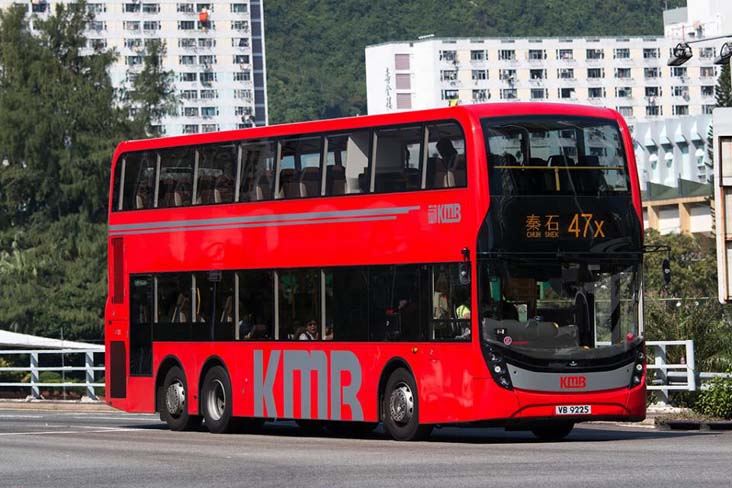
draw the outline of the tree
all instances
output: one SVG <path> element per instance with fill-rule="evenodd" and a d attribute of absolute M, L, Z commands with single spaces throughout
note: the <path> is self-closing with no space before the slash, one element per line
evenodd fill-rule
<path fill-rule="evenodd" d="M 663 280 L 661 270 L 661 261 L 667 256 L 662 253 L 649 254 L 646 258 L 644 271 L 645 289 L 645 335 L 648 340 L 672 340 L 693 339 L 695 343 L 695 353 L 698 371 L 724 371 L 732 365 L 732 311 L 729 306 L 722 306 L 717 299 L 717 273 L 715 247 L 709 242 L 684 234 L 661 235 L 649 229 L 646 233 L 646 244 L 660 244 L 670 246 L 672 280 L 667 286 Z"/>
<path fill-rule="evenodd" d="M 173 86 L 174 73 L 163 69 L 162 63 L 166 50 L 166 45 L 159 40 L 155 39 L 146 43 L 142 70 L 134 80 L 132 85 L 132 89 L 128 94 L 128 100 L 131 105 L 134 123 L 145 133 L 149 136 L 160 136 L 159 122 L 165 115 L 174 111 L 177 106 L 177 100 Z"/>
<path fill-rule="evenodd" d="M 0 328 L 58 337 L 63 329 L 65 338 L 101 341 L 106 290 L 106 215 L 111 157 L 119 141 L 143 135 L 166 102 L 165 95 L 170 93 L 169 76 L 153 66 L 145 71 L 146 90 L 143 109 L 130 121 L 130 106 L 119 99 L 109 76 L 109 67 L 116 57 L 113 52 L 96 51 L 82 55 L 86 40 L 83 35 L 86 24 L 91 18 L 83 2 L 57 5 L 55 12 L 45 20 L 34 19 L 35 31 L 30 32 L 24 8 L 12 6 L 0 12 L 0 161 L 8 161 L 0 165 Z M 160 53 L 159 46 L 151 49 L 151 54 Z M 162 94 L 158 100 L 151 93 Z"/>

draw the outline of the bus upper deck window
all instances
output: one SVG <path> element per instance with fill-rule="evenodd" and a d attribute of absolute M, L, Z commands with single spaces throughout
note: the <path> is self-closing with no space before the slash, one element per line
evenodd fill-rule
<path fill-rule="evenodd" d="M 160 151 L 160 173 L 158 179 L 158 192 L 157 207 L 162 208 L 186 206 L 191 205 L 192 200 L 192 181 L 195 152 L 192 148 L 174 148 Z"/>
<path fill-rule="evenodd" d="M 204 146 L 198 150 L 198 162 L 195 189 L 194 204 L 232 203 L 234 199 L 234 191 L 238 149 L 236 144 L 231 143 L 227 144 Z"/>
<path fill-rule="evenodd" d="M 466 186 L 466 171 L 465 140 L 460 126 L 453 122 L 428 125 L 428 140 L 425 188 L 430 189 L 461 187 Z"/>
<path fill-rule="evenodd" d="M 123 186 L 123 195 L 122 210 L 131 210 L 153 208 L 153 204 L 155 183 L 155 176 L 157 161 L 157 155 L 152 152 L 140 152 L 124 155 L 124 161 L 125 167 L 124 176 L 119 176 L 124 179 Z"/>

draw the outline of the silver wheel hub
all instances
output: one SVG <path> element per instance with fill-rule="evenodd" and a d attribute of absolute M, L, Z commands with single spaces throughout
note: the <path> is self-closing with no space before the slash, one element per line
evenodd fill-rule
<path fill-rule="evenodd" d="M 209 390 L 206 398 L 207 412 L 211 419 L 218 421 L 223 417 L 226 406 L 226 394 L 224 386 L 220 380 L 216 379 Z"/>
<path fill-rule="evenodd" d="M 395 423 L 403 425 L 408 423 L 412 418 L 414 414 L 414 396 L 410 387 L 404 383 L 401 383 L 391 392 L 389 404 L 390 416 Z"/>
<path fill-rule="evenodd" d="M 166 393 L 166 407 L 169 414 L 173 416 L 179 416 L 183 411 L 185 406 L 186 394 L 183 385 L 180 381 L 177 380 L 168 386 Z"/>

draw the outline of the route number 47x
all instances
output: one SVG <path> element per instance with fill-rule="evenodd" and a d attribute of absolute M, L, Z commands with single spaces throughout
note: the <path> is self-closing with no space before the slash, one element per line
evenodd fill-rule
<path fill-rule="evenodd" d="M 573 218 L 569 226 L 568 231 L 573 234 L 574 234 L 575 238 L 585 238 L 589 236 L 593 238 L 602 237 L 606 237 L 603 228 L 605 221 L 601 219 L 594 219 L 592 213 L 576 213 Z"/>

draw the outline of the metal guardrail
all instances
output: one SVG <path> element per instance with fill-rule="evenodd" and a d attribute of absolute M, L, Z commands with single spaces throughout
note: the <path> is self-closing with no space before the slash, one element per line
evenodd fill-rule
<path fill-rule="evenodd" d="M 55 388 L 84 388 L 87 397 L 92 400 L 98 400 L 95 389 L 104 387 L 104 383 L 95 382 L 95 373 L 106 370 L 104 366 L 95 366 L 95 354 L 104 354 L 104 346 L 84 349 L 52 349 L 0 350 L 0 356 L 15 355 L 29 355 L 29 367 L 0 367 L 0 372 L 30 372 L 30 382 L 0 382 L 0 387 L 15 387 L 30 388 L 30 396 L 34 399 L 42 399 L 40 387 Z M 61 366 L 39 367 L 39 356 L 51 354 L 64 355 L 84 355 L 84 366 Z M 40 381 L 40 372 L 50 371 L 63 373 L 85 371 L 85 382 L 73 382 L 65 381 L 58 383 Z"/>
<path fill-rule="evenodd" d="M 646 341 L 646 350 L 648 354 L 653 356 L 653 363 L 647 363 L 648 373 L 653 372 L 653 378 L 649 378 L 648 390 L 659 391 L 660 402 L 669 403 L 669 392 L 674 390 L 693 391 L 697 390 L 697 377 L 695 369 L 694 340 L 677 340 L 675 341 Z M 681 357 L 685 359 L 682 363 L 668 363 L 668 351 L 670 347 L 681 347 L 685 349 Z"/>

